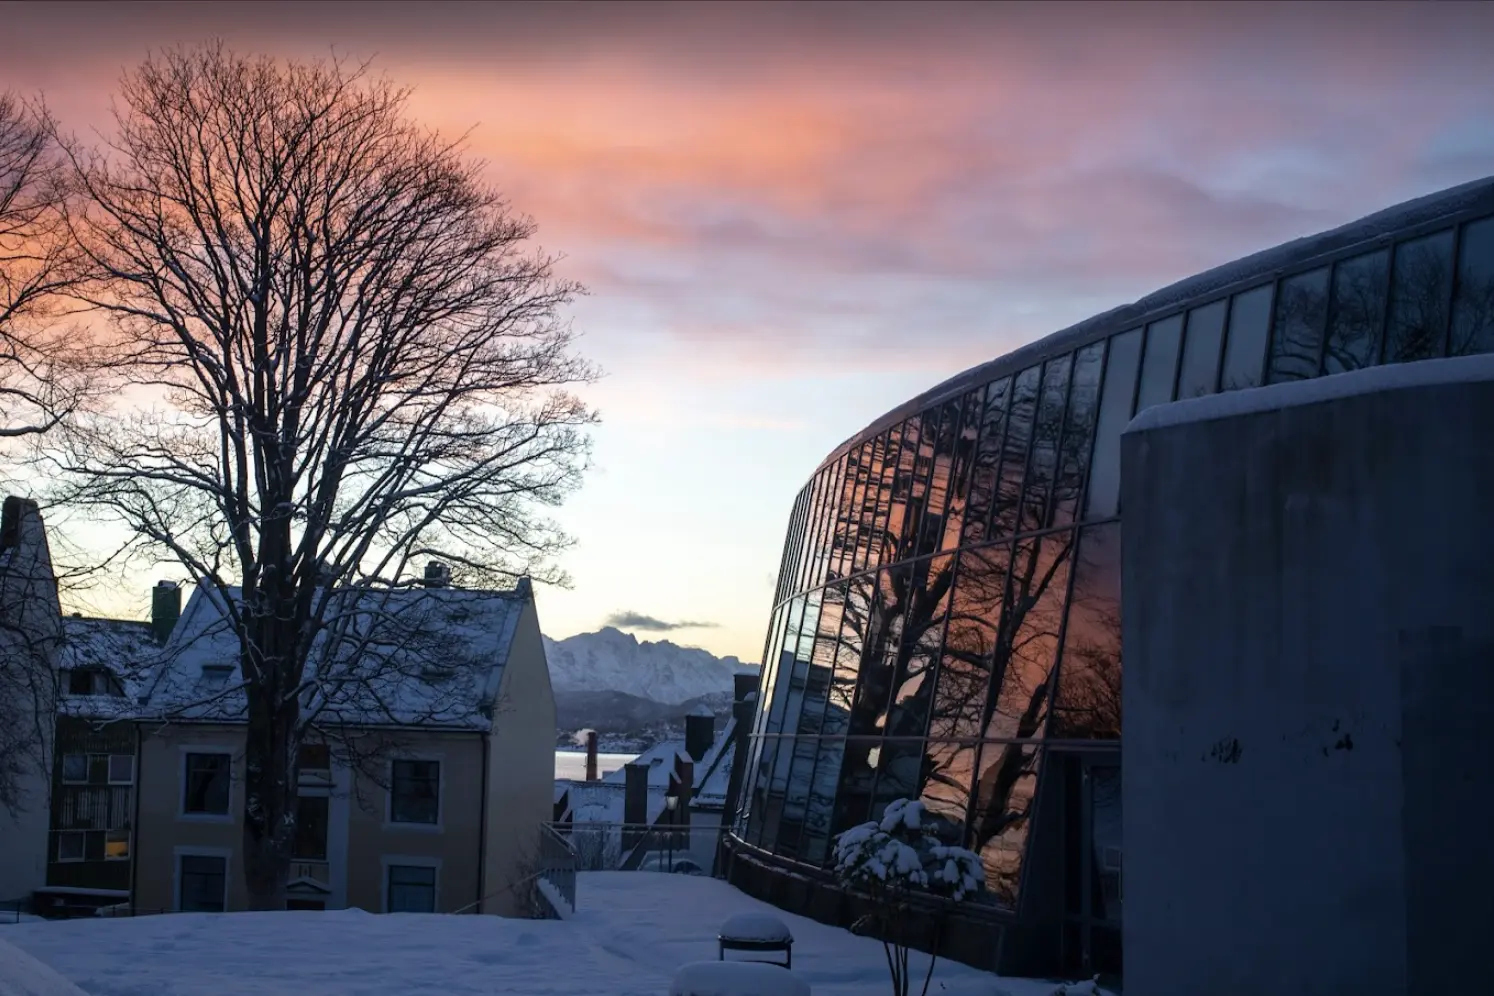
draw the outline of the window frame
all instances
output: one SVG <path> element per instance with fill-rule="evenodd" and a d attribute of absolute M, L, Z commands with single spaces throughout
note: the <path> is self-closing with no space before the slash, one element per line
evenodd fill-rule
<path fill-rule="evenodd" d="M 234 819 L 234 751 L 228 747 L 204 744 L 181 745 L 181 759 L 179 767 L 178 819 L 197 822 L 232 823 Z M 191 758 L 195 755 L 227 756 L 226 776 L 228 781 L 225 811 L 221 813 L 189 810 L 187 806 Z"/>
<path fill-rule="evenodd" d="M 89 755 L 85 752 L 67 752 L 62 755 L 61 761 L 60 780 L 62 785 L 88 785 L 89 763 L 88 759 Z M 82 758 L 83 778 L 70 777 L 67 772 L 68 761 L 73 758 Z"/>
<path fill-rule="evenodd" d="M 398 830 L 413 830 L 419 832 L 442 832 L 444 824 L 444 809 L 446 768 L 444 754 L 436 753 L 403 753 L 389 759 L 388 784 L 384 817 L 385 829 Z M 435 815 L 434 821 L 430 822 L 396 819 L 395 807 L 397 779 L 395 774 L 398 764 L 411 762 L 420 763 L 433 763 L 437 766 L 435 782 L 436 786 Z"/>
<path fill-rule="evenodd" d="M 107 829 L 103 831 L 104 836 L 103 841 L 104 845 L 103 860 L 110 862 L 126 862 L 132 859 L 133 847 L 133 834 L 131 829 L 127 828 Z M 111 856 L 109 852 L 110 836 L 122 837 L 125 844 L 125 853 L 121 856 Z"/>
<path fill-rule="evenodd" d="M 178 912 L 200 912 L 204 913 L 227 912 L 229 907 L 228 898 L 230 881 L 232 870 L 232 849 L 191 846 L 177 846 L 173 852 L 173 897 L 174 909 Z M 223 898 L 221 911 L 205 910 L 183 910 L 183 888 L 185 881 L 182 860 L 186 858 L 205 858 L 222 860 Z"/>
<path fill-rule="evenodd" d="M 70 864 L 87 862 L 87 848 L 86 843 L 88 830 L 79 829 L 57 830 L 57 841 L 53 852 L 52 859 L 57 864 Z M 78 853 L 76 857 L 68 857 L 63 855 L 62 841 L 66 839 L 75 839 L 79 842 Z"/>
<path fill-rule="evenodd" d="M 393 871 L 398 868 L 412 868 L 429 869 L 432 873 L 431 898 L 432 896 L 431 913 L 438 913 L 441 907 L 441 882 L 442 860 L 436 857 L 407 855 L 382 855 L 381 860 L 381 908 L 384 913 L 419 913 L 423 911 L 391 910 L 390 902 Z"/>
<path fill-rule="evenodd" d="M 111 786 L 134 786 L 137 765 L 135 754 L 109 754 L 107 784 Z M 114 768 L 116 760 L 129 760 L 129 770 L 128 777 L 123 780 L 116 778 Z"/>

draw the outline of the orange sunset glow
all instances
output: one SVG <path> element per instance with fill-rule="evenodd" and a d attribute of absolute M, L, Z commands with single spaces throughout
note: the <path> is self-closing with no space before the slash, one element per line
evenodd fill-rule
<path fill-rule="evenodd" d="M 564 256 L 559 270 L 590 290 L 569 310 L 584 354 L 607 374 L 583 393 L 600 411 L 593 471 L 558 517 L 577 542 L 563 560 L 573 586 L 541 593 L 546 632 L 554 638 L 593 629 L 624 609 L 691 625 L 669 638 L 758 661 L 792 501 L 826 452 L 890 407 L 961 370 L 1186 275 L 1416 195 L 1494 172 L 1493 6 L 1478 4 L 1279 5 L 1267 4 L 246 4 L 9 4 L 0 5 L 0 89 L 41 96 L 71 132 L 108 134 L 115 80 L 154 48 L 220 37 L 239 50 L 300 58 L 342 53 L 413 89 L 409 113 L 446 137 L 464 135 L 493 183 L 538 224 L 538 243 Z M 154 577 L 141 573 L 82 608 L 139 616 Z M 109 537 L 59 516 L 55 528 L 83 549 L 104 550 Z"/>

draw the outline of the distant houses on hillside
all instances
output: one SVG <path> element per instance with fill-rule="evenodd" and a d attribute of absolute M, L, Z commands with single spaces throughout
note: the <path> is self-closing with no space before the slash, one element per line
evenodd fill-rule
<path fill-rule="evenodd" d="M 552 815 L 555 710 L 534 598 L 527 578 L 510 590 L 480 591 L 452 587 L 443 565 L 431 564 L 423 584 L 395 590 L 335 589 L 329 596 L 342 633 L 313 643 L 303 714 L 313 720 L 300 752 L 296 848 L 286 903 L 292 909 L 360 908 L 371 911 L 518 913 Z M 245 702 L 238 683 L 238 640 L 231 622 L 237 592 L 198 585 L 182 605 L 182 589 L 166 581 L 155 587 L 150 623 L 61 616 L 44 527 L 35 504 L 10 497 L 0 527 L 0 633 L 6 655 L 0 699 L 7 730 L 19 723 L 38 751 L 0 756 L 15 771 L 22 805 L 0 811 L 0 902 L 34 905 L 38 912 L 125 904 L 141 910 L 222 911 L 247 907 L 242 868 Z"/>

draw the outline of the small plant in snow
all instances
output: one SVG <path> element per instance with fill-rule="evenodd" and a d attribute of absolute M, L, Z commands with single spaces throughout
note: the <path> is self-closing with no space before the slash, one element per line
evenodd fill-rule
<path fill-rule="evenodd" d="M 835 873 L 842 883 L 866 895 L 872 901 L 873 911 L 856 923 L 854 930 L 874 932 L 884 943 L 895 996 L 909 996 L 911 989 L 908 963 L 911 944 L 909 925 L 922 919 L 909 916 L 915 894 L 926 894 L 962 903 L 984 888 L 984 870 L 979 856 L 964 847 L 948 844 L 941 834 L 942 825 L 919 800 L 901 799 L 890 803 L 881 819 L 850 828 L 835 839 Z M 921 995 L 927 995 L 936 956 L 932 951 Z"/>

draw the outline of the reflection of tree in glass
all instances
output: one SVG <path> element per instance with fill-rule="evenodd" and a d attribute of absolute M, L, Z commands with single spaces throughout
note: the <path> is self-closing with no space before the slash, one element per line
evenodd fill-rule
<path fill-rule="evenodd" d="M 1494 217 L 1470 224 L 1464 230 L 1460 258 L 1450 355 L 1465 355 L 1494 351 Z"/>
<path fill-rule="evenodd" d="M 1414 361 L 1442 355 L 1442 344 L 1448 326 L 1451 285 L 1452 232 L 1441 232 L 1402 244 L 1396 248 L 1385 359 L 1387 363 Z"/>
<path fill-rule="evenodd" d="M 1331 374 L 1378 364 L 1380 331 L 1386 303 L 1389 256 L 1387 249 L 1338 263 L 1333 278 L 1331 326 L 1324 351 L 1324 371 Z"/>
<path fill-rule="evenodd" d="M 1319 372 L 1319 359 L 1327 307 L 1328 271 L 1326 267 L 1286 279 L 1281 283 L 1272 341 L 1269 379 L 1271 383 L 1316 377 Z"/>

